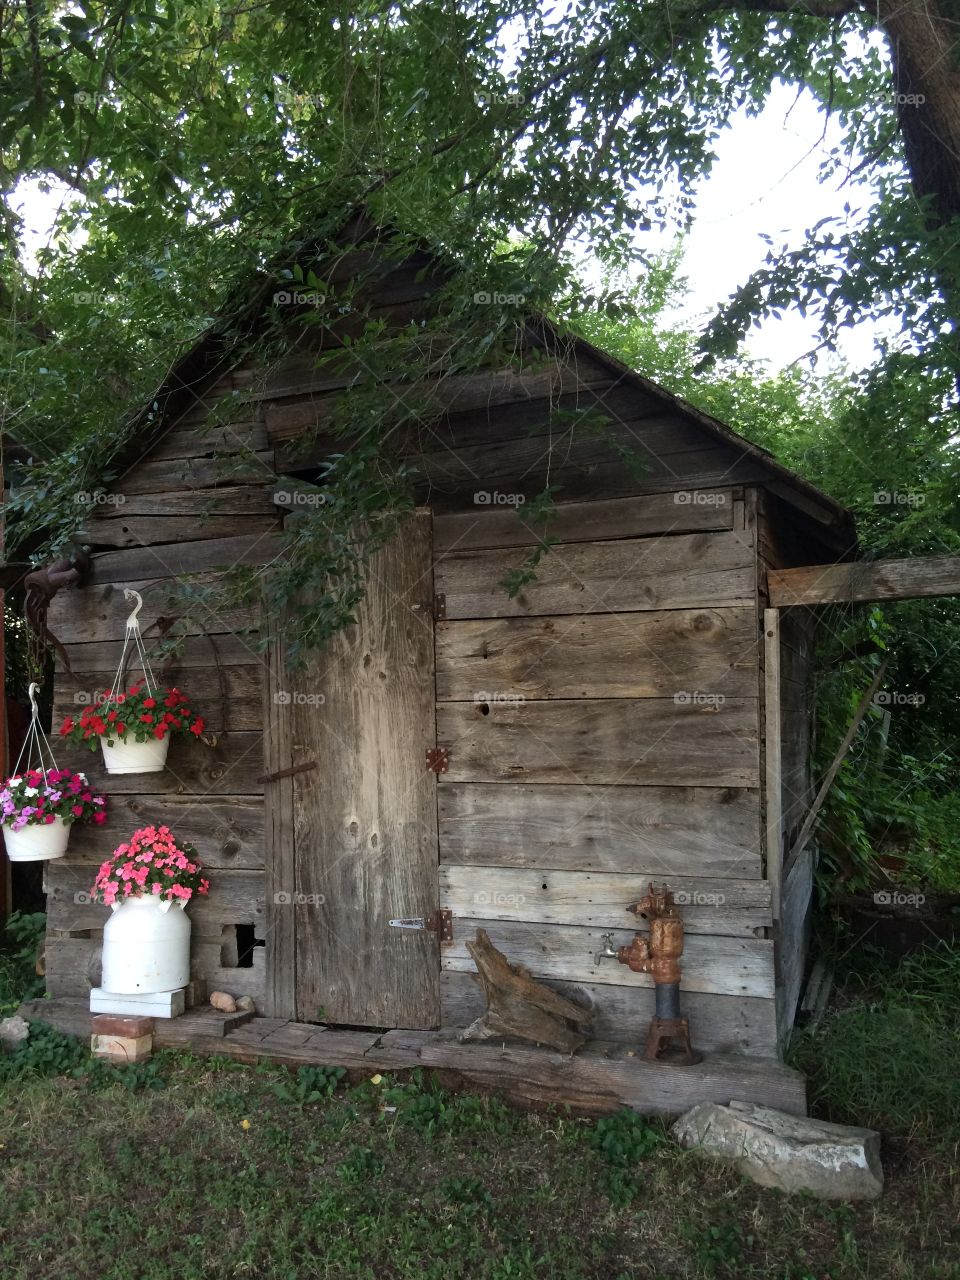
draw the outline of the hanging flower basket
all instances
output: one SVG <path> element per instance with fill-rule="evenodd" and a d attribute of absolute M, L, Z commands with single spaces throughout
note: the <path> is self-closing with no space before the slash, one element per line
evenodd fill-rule
<path fill-rule="evenodd" d="M 84 773 L 58 769 L 48 742 L 38 722 L 36 695 L 38 684 L 30 683 L 30 697 L 32 708 L 31 724 L 14 773 L 0 786 L 0 821 L 7 855 L 11 862 L 47 861 L 63 857 L 67 849 L 72 824 L 79 821 L 91 821 L 99 825 L 106 821 L 106 802 L 103 796 L 93 792 Z M 27 768 L 20 769 L 25 756 Z"/>
<path fill-rule="evenodd" d="M 190 924 L 184 909 L 195 894 L 204 895 L 210 890 L 192 845 L 178 843 L 167 826 L 140 828 L 101 865 L 92 889 L 93 898 L 111 907 L 113 913 L 104 928 L 101 983 L 103 990 L 117 994 L 145 994 L 177 990 L 190 982 Z"/>
<path fill-rule="evenodd" d="M 205 722 L 193 712 L 185 695 L 176 688 L 151 688 L 142 680 L 124 692 L 108 690 L 98 697 L 96 704 L 85 707 L 78 718 L 67 717 L 59 731 L 64 740 L 96 750 L 99 743 L 107 773 L 114 774 L 149 773 L 162 771 L 165 766 L 171 737 L 175 735 L 200 737 Z"/>
<path fill-rule="evenodd" d="M 113 686 L 97 696 L 93 704 L 85 707 L 78 718 L 67 717 L 59 730 L 62 738 L 95 751 L 99 742 L 106 770 L 109 774 L 139 774 L 161 772 L 165 767 L 171 737 L 176 735 L 201 737 L 205 722 L 193 712 L 185 695 L 175 687 L 160 687 L 155 680 L 143 646 L 138 617 L 143 602 L 138 592 L 127 589 L 124 595 L 137 604 L 127 621 L 124 644 Z M 143 675 L 128 688 L 123 689 L 128 653 L 132 650 L 137 654 Z"/>

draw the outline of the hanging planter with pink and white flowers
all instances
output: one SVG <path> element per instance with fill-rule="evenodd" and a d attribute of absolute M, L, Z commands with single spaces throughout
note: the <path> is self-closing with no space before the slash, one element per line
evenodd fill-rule
<path fill-rule="evenodd" d="M 94 793 L 84 773 L 58 768 L 48 741 L 39 723 L 36 696 L 39 686 L 32 682 L 29 689 L 32 712 L 30 727 L 13 774 L 5 780 L 0 788 L 0 820 L 6 852 L 11 862 L 48 861 L 63 857 L 67 849 L 72 824 L 79 821 L 91 821 L 99 825 L 106 821 L 106 804 L 104 796 Z"/>

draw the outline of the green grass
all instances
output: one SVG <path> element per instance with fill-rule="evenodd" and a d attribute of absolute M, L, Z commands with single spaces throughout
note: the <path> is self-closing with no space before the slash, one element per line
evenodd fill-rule
<path fill-rule="evenodd" d="M 815 1037 L 796 1034 L 791 1059 L 810 1079 L 810 1105 L 817 1113 L 841 1123 L 862 1123 L 898 1138 L 914 1136 L 955 1151 L 960 1143 L 960 951 L 943 946 L 919 951 L 895 966 L 884 960 L 883 954 L 867 946 L 851 953 L 840 961 L 842 984 Z"/>
<path fill-rule="evenodd" d="M 560 1113 L 528 1114 L 495 1099 L 445 1093 L 427 1076 L 390 1077 L 349 1085 L 340 1073 L 309 1067 L 298 1074 L 164 1052 L 141 1067 L 118 1071 L 90 1061 L 82 1046 L 47 1031 L 0 1067 L 0 1275 L 5 1280 L 327 1280 L 517 1280 L 632 1280 L 636 1277 L 715 1277 L 742 1280 L 917 1280 L 960 1276 L 960 1177 L 955 1156 L 956 1058 L 940 1060 L 937 1081 L 910 1080 L 909 1064 L 928 1069 L 942 1024 L 956 1018 L 956 958 L 943 955 L 882 974 L 876 966 L 851 969 L 817 1038 L 800 1037 L 797 1055 L 814 1068 L 813 1089 L 819 1111 L 862 1122 L 890 1118 L 886 1194 L 876 1205 L 830 1205 L 759 1189 L 724 1166 L 676 1148 L 663 1124 L 625 1112 L 595 1123 Z M 905 1041 L 898 1035 L 902 1009 L 912 1009 L 923 1033 Z"/>

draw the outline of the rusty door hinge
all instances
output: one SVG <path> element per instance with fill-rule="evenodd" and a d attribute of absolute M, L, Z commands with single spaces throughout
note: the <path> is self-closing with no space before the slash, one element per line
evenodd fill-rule
<path fill-rule="evenodd" d="M 318 766 L 316 760 L 311 760 L 269 773 L 261 775 L 257 778 L 257 782 L 264 783 L 276 781 L 285 778 L 294 776 L 314 769 Z"/>
<path fill-rule="evenodd" d="M 453 918 L 451 909 L 437 909 L 428 916 L 424 917 L 405 917 L 389 919 L 388 923 L 390 927 L 436 933 L 440 942 L 453 941 Z"/>
<path fill-rule="evenodd" d="M 438 775 L 448 771 L 449 763 L 449 748 L 445 747 L 426 748 L 426 765 L 427 769 Z"/>

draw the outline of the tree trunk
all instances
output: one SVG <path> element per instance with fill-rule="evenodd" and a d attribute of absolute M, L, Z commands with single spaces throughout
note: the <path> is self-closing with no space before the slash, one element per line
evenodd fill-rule
<path fill-rule="evenodd" d="M 918 197 L 933 196 L 936 222 L 942 224 L 960 214 L 960 77 L 955 50 L 958 31 L 956 18 L 946 16 L 944 0 L 879 0 L 876 12 L 880 25 L 889 38 L 894 74 L 894 90 L 906 157 L 914 189 Z"/>

